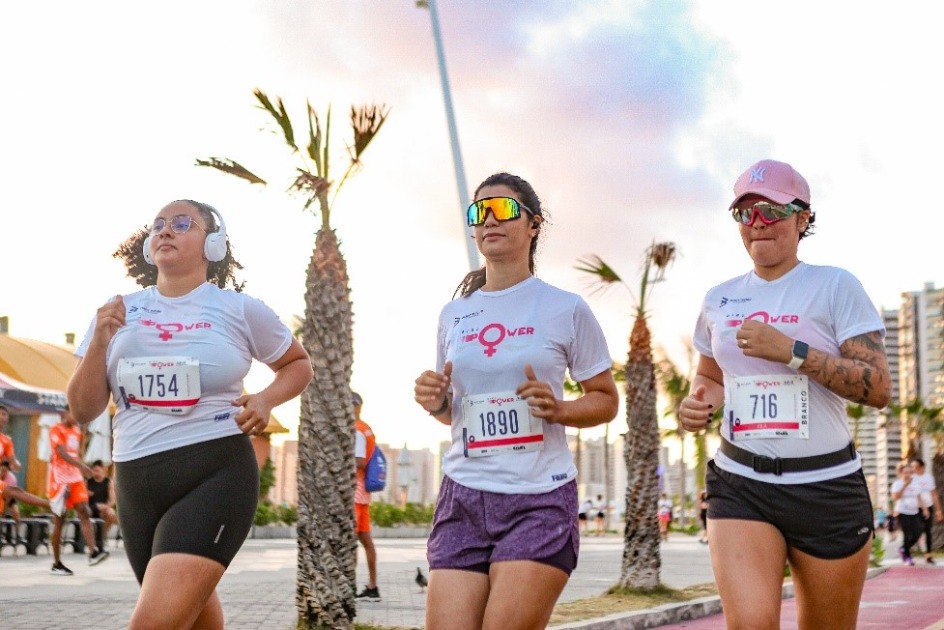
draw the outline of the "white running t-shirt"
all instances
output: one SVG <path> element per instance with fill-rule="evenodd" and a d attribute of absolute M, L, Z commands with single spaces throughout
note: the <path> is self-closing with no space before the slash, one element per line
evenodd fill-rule
<path fill-rule="evenodd" d="M 241 409 L 230 404 L 243 393 L 243 379 L 248 372 L 253 358 L 264 363 L 271 363 L 282 357 L 292 343 L 292 333 L 264 302 L 246 295 L 205 283 L 184 296 L 172 298 L 161 296 L 155 285 L 124 297 L 126 323 L 111 340 L 106 355 L 109 386 L 116 404 L 117 413 L 113 421 L 114 461 L 123 462 L 179 447 L 241 433 L 234 419 Z M 139 406 L 126 404 L 119 393 L 117 374 L 119 361 L 138 357 L 189 357 L 199 361 L 201 396 L 186 415 L 176 416 L 155 413 Z M 94 332 L 94 317 L 84 339 L 74 355 L 84 357 Z"/>
<path fill-rule="evenodd" d="M 736 343 L 735 335 L 744 319 L 754 319 L 770 324 L 788 336 L 830 355 L 840 356 L 840 345 L 852 337 L 875 331 L 885 332 L 884 323 L 859 282 L 852 274 L 840 268 L 809 265 L 801 262 L 785 275 L 771 282 L 761 279 L 753 271 L 708 290 L 694 333 L 694 346 L 702 355 L 714 358 L 725 375 L 725 412 L 730 409 L 734 378 L 745 376 L 789 376 L 798 374 L 786 364 L 744 355 Z M 847 425 L 846 400 L 809 378 L 809 437 L 743 439 L 736 435 L 730 416 L 726 413 L 721 425 L 721 435 L 741 448 L 767 457 L 796 458 L 830 453 L 847 446 L 851 440 Z M 718 450 L 714 461 L 723 470 L 761 481 L 784 484 L 816 482 L 851 474 L 861 467 L 860 458 L 830 468 L 777 475 L 759 473 L 728 458 Z"/>
<path fill-rule="evenodd" d="M 911 483 L 906 488 L 903 479 L 896 479 L 891 486 L 891 494 L 902 492 L 902 494 L 894 505 L 894 510 L 899 514 L 911 515 L 912 516 L 918 514 L 922 505 L 922 489 L 913 476 Z"/>
<path fill-rule="evenodd" d="M 444 307 L 440 316 L 437 355 L 437 371 L 441 372 L 446 361 L 452 361 L 452 445 L 444 459 L 443 472 L 459 484 L 478 490 L 508 494 L 536 494 L 548 492 L 574 479 L 577 473 L 567 444 L 564 425 L 543 422 L 544 449 L 518 453 L 504 453 L 483 457 L 466 457 L 464 450 L 462 401 L 465 396 L 515 391 L 526 379 L 524 364 L 531 363 L 538 380 L 549 383 L 557 399 L 563 399 L 563 383 L 567 369 L 574 381 L 581 382 L 610 369 L 612 362 L 602 330 L 585 301 L 579 296 L 554 287 L 533 276 L 503 291 L 476 291 L 467 297 L 455 299 Z"/>

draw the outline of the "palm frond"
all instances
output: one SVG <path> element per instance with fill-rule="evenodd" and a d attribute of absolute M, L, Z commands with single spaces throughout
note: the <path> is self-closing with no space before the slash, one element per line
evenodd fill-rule
<path fill-rule="evenodd" d="M 623 285 L 623 280 L 616 271 L 601 258 L 596 255 L 590 255 L 583 258 L 578 258 L 578 263 L 575 267 L 576 270 L 589 274 L 594 277 L 590 283 L 592 288 L 591 293 L 598 292 L 618 283 Z"/>
<path fill-rule="evenodd" d="M 326 177 L 327 173 L 322 166 L 322 156 L 321 152 L 322 134 L 319 119 L 317 113 L 311 105 L 310 101 L 306 101 L 308 115 L 309 129 L 309 142 L 307 148 L 308 155 L 312 159 L 316 166 L 317 174 L 322 177 Z"/>
<path fill-rule="evenodd" d="M 620 383 L 626 383 L 626 365 L 614 361 L 611 367 L 611 372 L 613 376 L 615 382 Z"/>
<path fill-rule="evenodd" d="M 323 171 L 319 174 L 326 178 L 329 176 L 329 154 L 328 152 L 330 136 L 331 118 L 331 107 L 329 103 L 326 115 L 325 131 L 324 138 L 323 159 L 322 157 Z"/>
<path fill-rule="evenodd" d="M 307 210 L 318 197 L 326 194 L 331 185 L 329 181 L 320 176 L 300 168 L 297 171 L 297 176 L 293 183 L 289 186 L 289 191 L 301 194 L 306 197 L 306 202 L 303 209 Z"/>
<path fill-rule="evenodd" d="M 577 382 L 572 379 L 569 374 L 567 374 L 563 385 L 564 392 L 573 396 L 578 396 L 583 394 L 583 389 L 581 385 Z"/>
<path fill-rule="evenodd" d="M 650 248 L 649 255 L 656 270 L 654 281 L 658 281 L 662 280 L 665 271 L 675 259 L 677 254 L 677 250 L 675 244 L 670 242 L 654 243 Z"/>
<path fill-rule="evenodd" d="M 260 103 L 259 107 L 265 110 L 274 118 L 281 129 L 286 142 L 294 152 L 300 152 L 295 141 L 294 132 L 292 125 L 283 102 L 280 97 L 277 102 L 278 106 L 274 106 L 268 96 L 260 89 L 256 88 L 253 92 L 254 95 Z"/>
<path fill-rule="evenodd" d="M 647 300 L 651 291 L 650 284 L 663 281 L 666 268 L 674 261 L 676 254 L 676 247 L 672 242 L 654 243 L 646 250 L 640 283 L 639 299 L 637 309 L 639 315 L 645 315 Z"/>
<path fill-rule="evenodd" d="M 352 161 L 359 162 L 362 155 L 385 121 L 389 113 L 389 108 L 385 105 L 375 105 L 371 104 L 351 108 L 351 119 L 354 135 L 354 142 L 353 151 L 351 155 Z"/>
<path fill-rule="evenodd" d="M 266 181 L 254 174 L 238 163 L 228 158 L 222 158 L 210 157 L 205 160 L 197 159 L 195 165 L 213 168 L 248 181 L 253 184 L 258 184 L 267 185 Z"/>

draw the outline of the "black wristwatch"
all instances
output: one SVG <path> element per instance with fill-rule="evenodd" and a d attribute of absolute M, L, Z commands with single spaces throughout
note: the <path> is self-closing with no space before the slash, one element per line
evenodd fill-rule
<path fill-rule="evenodd" d="M 792 351 L 792 357 L 788 364 L 789 367 L 798 371 L 808 356 L 809 350 L 809 345 L 799 340 L 794 340 Z"/>

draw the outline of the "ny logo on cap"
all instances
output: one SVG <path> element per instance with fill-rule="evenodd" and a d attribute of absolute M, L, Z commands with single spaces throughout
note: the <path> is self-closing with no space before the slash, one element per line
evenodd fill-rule
<path fill-rule="evenodd" d="M 764 182 L 764 177 L 766 169 L 766 166 L 762 166 L 751 170 L 750 174 L 749 183 L 758 182 Z"/>

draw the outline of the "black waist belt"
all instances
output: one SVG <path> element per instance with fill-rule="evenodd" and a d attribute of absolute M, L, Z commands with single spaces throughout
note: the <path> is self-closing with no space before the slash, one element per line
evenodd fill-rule
<path fill-rule="evenodd" d="M 834 466 L 856 459 L 856 450 L 852 442 L 842 449 L 829 453 L 813 456 L 794 458 L 772 458 L 756 454 L 741 448 L 726 440 L 722 439 L 720 448 L 721 452 L 734 461 L 751 468 L 758 473 L 781 475 L 787 472 L 799 472 L 815 470 Z"/>

